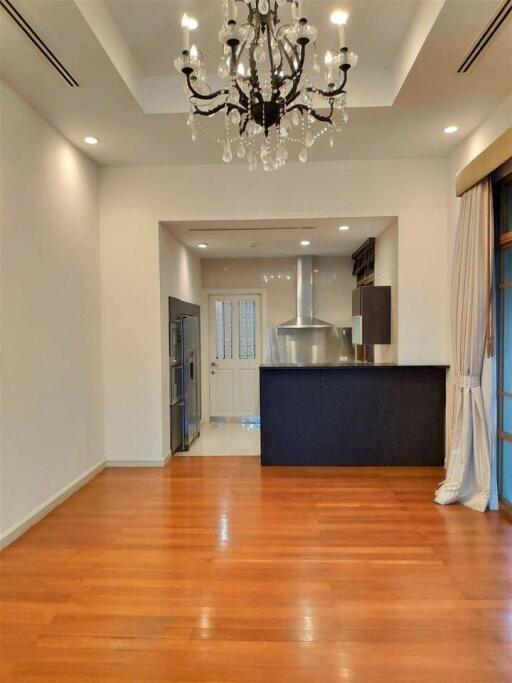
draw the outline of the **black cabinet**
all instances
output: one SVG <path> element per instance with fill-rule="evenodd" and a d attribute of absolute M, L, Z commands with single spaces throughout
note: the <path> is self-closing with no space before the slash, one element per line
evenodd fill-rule
<path fill-rule="evenodd" d="M 352 297 L 352 311 L 353 321 L 352 340 L 354 344 L 370 345 L 391 343 L 391 286 L 363 286 L 354 290 Z"/>
<path fill-rule="evenodd" d="M 425 366 L 375 366 L 355 364 L 351 366 L 306 368 L 264 367 L 260 368 L 261 420 L 261 465 L 329 465 L 372 466 L 390 465 L 440 466 L 444 459 L 445 400 L 445 368 Z"/>

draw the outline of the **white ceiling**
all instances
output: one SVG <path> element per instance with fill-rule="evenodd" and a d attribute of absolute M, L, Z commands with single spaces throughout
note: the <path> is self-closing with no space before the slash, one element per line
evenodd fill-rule
<path fill-rule="evenodd" d="M 221 156 L 217 144 L 201 134 L 195 144 L 190 141 L 183 112 L 186 103 L 171 61 L 179 49 L 177 23 L 185 8 L 200 19 L 200 36 L 214 45 L 218 26 L 218 12 L 219 0 L 111 0 L 106 4 L 99 0 L 12 0 L 80 83 L 80 88 L 70 88 L 54 71 L 4 11 L 0 18 L 0 62 L 2 78 L 74 144 L 101 165 L 132 165 L 218 163 Z M 352 14 L 347 32 L 361 58 L 361 67 L 354 71 L 349 88 L 350 121 L 332 150 L 323 138 L 313 148 L 310 160 L 446 157 L 512 90 L 512 22 L 502 29 L 469 74 L 457 74 L 458 64 L 503 0 L 424 0 L 420 2 L 377 0 L 358 0 L 339 4 L 350 8 Z M 336 3 L 322 0 L 307 0 L 323 34 L 333 36 L 326 18 Z M 441 131 L 447 124 L 459 125 L 459 133 L 446 137 Z M 101 142 L 93 148 L 83 144 L 84 135 L 95 135 Z M 209 57 L 212 72 L 217 66 L 218 53 Z"/>
<path fill-rule="evenodd" d="M 242 221 L 212 221 L 162 222 L 163 226 L 175 237 L 198 254 L 202 258 L 287 257 L 301 255 L 351 255 L 367 238 L 379 235 L 395 218 L 384 217 L 309 219 L 256 220 Z M 300 240 L 309 240 L 312 244 L 306 248 L 300 245 Z M 341 225 L 348 225 L 350 230 L 341 232 L 337 229 Z M 207 249 L 199 249 L 197 245 L 202 242 L 209 244 Z"/>
<path fill-rule="evenodd" d="M 221 2 L 217 0 L 106 0 L 106 5 L 119 27 L 142 73 L 148 76 L 161 76 L 174 75 L 174 60 L 181 41 L 180 18 L 185 11 L 199 21 L 199 28 L 191 34 L 191 41 L 197 44 L 207 59 L 210 72 L 215 72 L 221 53 L 217 33 L 220 27 L 221 16 Z M 360 56 L 360 67 L 378 68 L 390 66 L 394 61 L 419 3 L 417 0 L 384 0 L 379 1 L 342 1 L 343 9 L 350 13 L 350 21 L 346 33 L 350 43 Z M 333 10 L 340 7 L 340 3 L 332 0 L 306 0 L 308 20 L 319 29 L 318 50 L 320 56 L 328 49 L 337 47 L 337 31 L 328 19 Z M 238 1 L 238 20 L 246 19 L 248 9 Z M 290 8 L 285 6 L 280 12 L 280 17 L 284 21 L 291 16 Z"/>

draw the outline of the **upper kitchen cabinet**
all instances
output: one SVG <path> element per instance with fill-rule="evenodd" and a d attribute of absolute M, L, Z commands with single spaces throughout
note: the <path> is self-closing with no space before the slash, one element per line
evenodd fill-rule
<path fill-rule="evenodd" d="M 352 296 L 352 340 L 354 344 L 364 345 L 385 344 L 391 343 L 391 286 L 362 286 L 354 290 Z"/>

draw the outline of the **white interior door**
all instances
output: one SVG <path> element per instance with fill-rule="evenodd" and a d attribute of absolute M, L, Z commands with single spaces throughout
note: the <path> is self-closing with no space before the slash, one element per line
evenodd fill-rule
<path fill-rule="evenodd" d="M 219 295 L 209 296 L 209 339 L 210 417 L 250 417 L 259 416 L 259 367 L 261 360 L 261 298 L 259 294 Z"/>

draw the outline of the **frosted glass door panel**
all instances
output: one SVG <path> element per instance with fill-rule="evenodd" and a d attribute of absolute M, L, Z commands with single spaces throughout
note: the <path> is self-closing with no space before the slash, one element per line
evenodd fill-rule
<path fill-rule="evenodd" d="M 253 299 L 241 299 L 238 303 L 238 323 L 239 345 L 239 358 L 245 360 L 254 360 L 256 357 L 256 301 Z"/>
<path fill-rule="evenodd" d="M 216 345 L 216 356 L 217 360 L 228 360 L 232 358 L 232 301 L 221 301 L 217 300 L 215 303 L 215 323 Z"/>
<path fill-rule="evenodd" d="M 210 417 L 259 417 L 259 367 L 261 360 L 261 303 L 259 294 L 233 295 L 227 294 L 211 295 L 209 310 L 210 360 Z"/>

